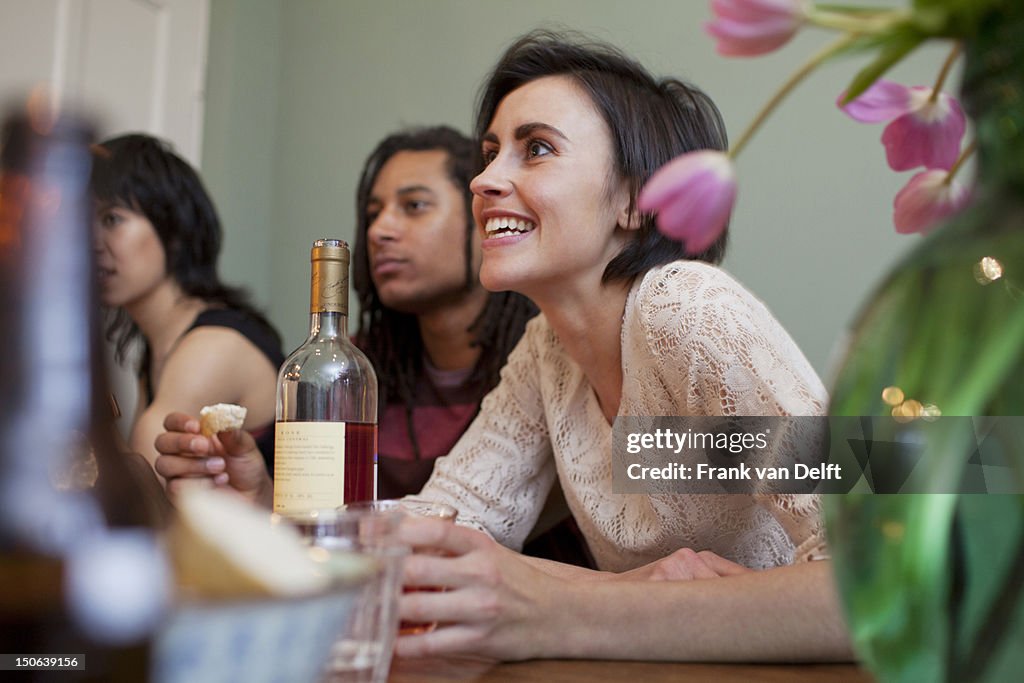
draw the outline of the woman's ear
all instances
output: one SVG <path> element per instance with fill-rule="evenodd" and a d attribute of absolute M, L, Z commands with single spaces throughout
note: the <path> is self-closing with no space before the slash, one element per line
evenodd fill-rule
<path fill-rule="evenodd" d="M 619 228 L 625 230 L 635 230 L 640 229 L 640 211 L 637 207 L 636 198 L 631 190 L 630 181 L 626 178 L 621 178 L 618 182 L 618 187 L 614 189 L 614 198 L 611 207 L 615 212 L 615 225 Z M 640 191 L 638 187 L 637 194 Z"/>
<path fill-rule="evenodd" d="M 619 227 L 625 230 L 636 230 L 640 228 L 642 220 L 640 211 L 637 207 L 633 206 L 631 211 L 629 205 L 621 211 L 618 220 Z"/>
<path fill-rule="evenodd" d="M 632 197 L 627 184 L 623 183 L 617 210 L 617 223 L 620 228 L 624 230 L 638 230 L 641 226 L 642 220 L 641 213 L 637 207 L 634 198 Z"/>

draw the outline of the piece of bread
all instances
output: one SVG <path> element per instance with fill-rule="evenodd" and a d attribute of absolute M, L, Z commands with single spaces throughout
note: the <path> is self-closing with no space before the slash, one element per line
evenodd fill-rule
<path fill-rule="evenodd" d="M 200 410 L 200 426 L 202 435 L 209 436 L 224 431 L 241 428 L 246 417 L 247 409 L 239 405 L 219 403 L 211 406 L 206 406 Z"/>
<path fill-rule="evenodd" d="M 275 596 L 304 595 L 324 590 L 329 584 L 328 578 L 310 555 L 308 547 L 291 527 L 271 525 L 269 512 L 256 507 L 229 492 L 213 489 L 186 488 L 175 499 L 178 516 L 169 533 L 169 544 L 179 583 L 197 594 L 208 597 Z"/>

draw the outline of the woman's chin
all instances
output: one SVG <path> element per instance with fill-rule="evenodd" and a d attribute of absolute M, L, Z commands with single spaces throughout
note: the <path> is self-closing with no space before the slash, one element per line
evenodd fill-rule
<path fill-rule="evenodd" d="M 484 288 L 491 292 L 499 292 L 503 291 L 516 290 L 515 284 L 516 280 L 507 270 L 499 267 L 489 267 L 485 264 L 481 267 L 479 278 L 481 283 Z"/>

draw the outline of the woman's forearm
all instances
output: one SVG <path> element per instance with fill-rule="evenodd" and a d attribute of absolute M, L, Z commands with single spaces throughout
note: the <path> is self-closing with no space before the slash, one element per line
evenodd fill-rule
<path fill-rule="evenodd" d="M 547 656 L 554 657 L 709 661 L 839 661 L 852 659 L 852 653 L 828 562 L 813 562 L 728 577 L 689 581 L 567 581 L 565 603 L 552 610 L 547 619 L 552 629 Z"/>

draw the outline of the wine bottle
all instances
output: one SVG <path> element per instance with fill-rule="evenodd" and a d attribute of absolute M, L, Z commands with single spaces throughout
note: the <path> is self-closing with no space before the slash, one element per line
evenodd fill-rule
<path fill-rule="evenodd" d="M 345 503 L 376 499 L 377 403 L 377 378 L 369 359 L 350 342 L 347 331 L 349 250 L 344 240 L 321 239 L 314 242 L 311 253 L 311 282 L 310 333 L 308 339 L 287 358 L 280 371 L 277 384 L 274 483 L 274 512 L 285 513 L 336 507 Z"/>
<path fill-rule="evenodd" d="M 39 656 L 59 656 L 64 670 L 32 671 L 35 680 L 86 681 L 135 681 L 147 677 L 148 642 L 167 602 L 169 570 L 153 532 L 150 510 L 125 455 L 116 449 L 99 343 L 89 192 L 91 126 L 74 116 L 57 116 L 38 100 L 30 100 L 30 107 L 6 117 L 0 136 L 0 384 L 0 596 L 0 639 L 5 653 L 26 655 L 21 664 L 39 663 Z"/>

